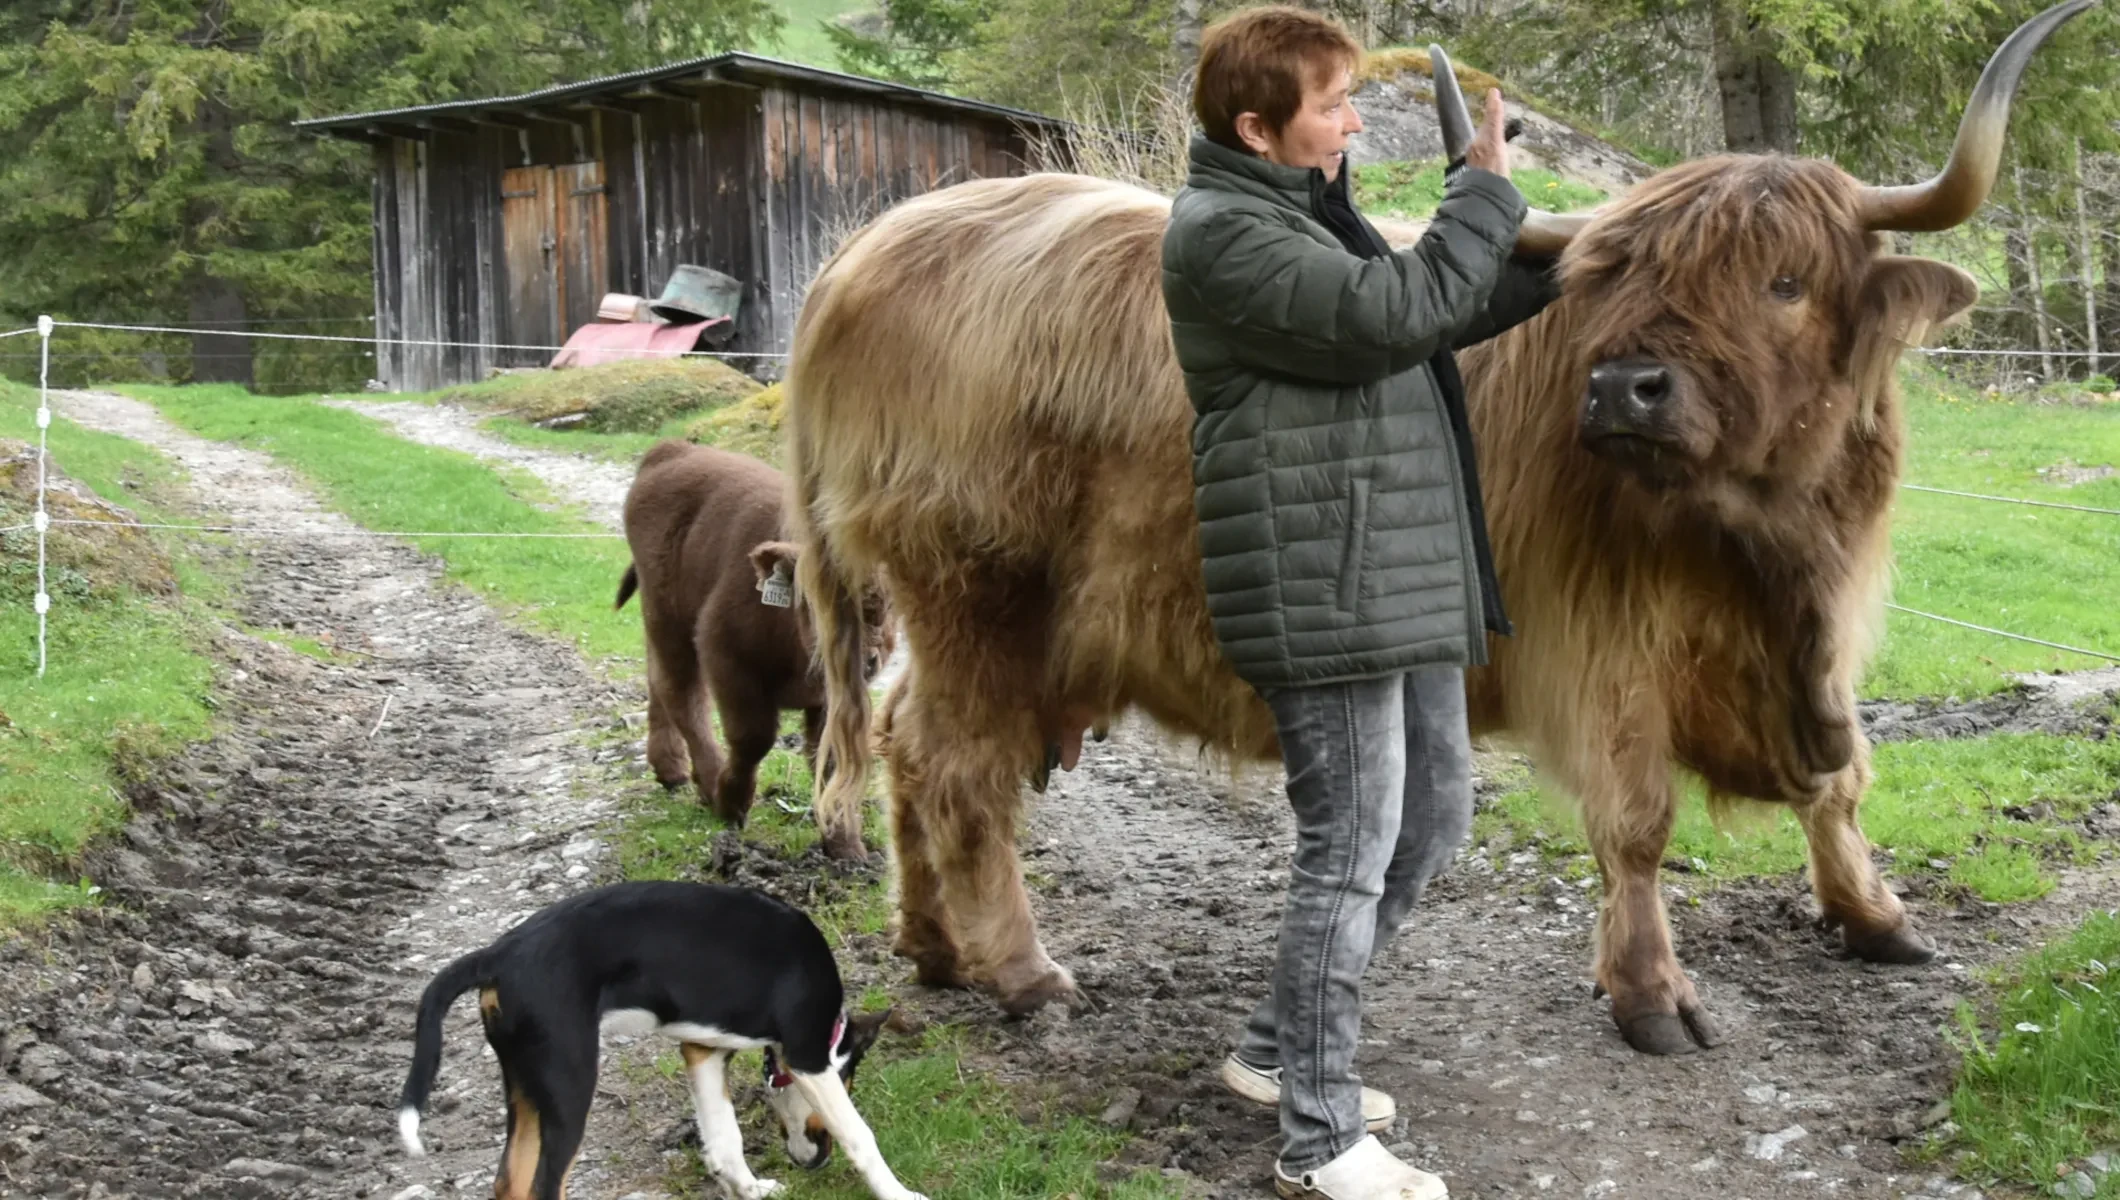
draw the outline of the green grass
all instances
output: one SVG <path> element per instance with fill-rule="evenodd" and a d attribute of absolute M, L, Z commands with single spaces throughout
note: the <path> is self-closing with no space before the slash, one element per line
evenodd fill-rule
<path fill-rule="evenodd" d="M 36 676 L 36 618 L 29 601 L 34 591 L 35 536 L 26 532 L 0 536 L 0 667 L 0 927 L 28 922 L 44 914 L 85 902 L 95 894 L 78 875 L 82 854 L 121 827 L 129 812 L 119 788 L 124 772 L 210 731 L 212 663 L 198 651 L 203 638 L 199 598 L 219 594 L 219 583 L 194 559 L 180 554 L 172 562 L 187 599 L 166 601 L 122 585 L 105 587 L 52 574 L 46 675 Z M 179 479 L 178 469 L 147 447 L 57 419 L 47 432 L 51 457 L 69 476 L 150 521 L 178 516 L 156 504 L 156 495 Z M 0 433 L 34 439 L 34 391 L 0 384 Z"/>
<path fill-rule="evenodd" d="M 655 430 L 679 414 L 721 406 L 759 392 L 761 385 L 734 367 L 713 359 L 665 359 L 616 362 L 587 367 L 518 372 L 417 397 L 479 409 L 506 411 L 529 423 L 573 418 L 570 428 L 600 433 L 641 433 Z"/>
<path fill-rule="evenodd" d="M 1128 1137 L 1077 1114 L 1049 1111 L 1024 1121 L 1021 1094 L 961 1068 L 962 1060 L 973 1051 L 962 1029 L 934 1026 L 912 1044 L 886 1033 L 859 1070 L 852 1090 L 856 1105 L 875 1132 L 882 1155 L 903 1183 L 934 1200 L 1056 1200 L 1063 1197 L 1140 1200 L 1180 1195 L 1175 1187 L 1147 1168 L 1109 1185 L 1099 1178 L 1098 1167 L 1120 1151 Z M 748 1106 L 741 1119 L 747 1128 L 774 1131 L 763 1159 L 752 1162 L 754 1172 L 784 1183 L 787 1200 L 868 1200 L 870 1194 L 841 1150 L 815 1173 L 792 1166 L 780 1147 L 777 1122 L 761 1100 Z M 685 1200 L 718 1194 L 694 1151 L 689 1151 L 666 1185 Z M 755 1077 L 755 1058 L 746 1053 L 732 1070 L 732 1078 Z"/>
<path fill-rule="evenodd" d="M 714 844 L 730 828 L 697 801 L 689 784 L 670 793 L 651 782 L 628 789 L 622 798 L 623 818 L 614 838 L 619 869 L 625 879 L 713 879 L 706 868 L 714 859 Z M 851 936 L 883 933 L 893 912 L 882 882 L 819 880 L 814 899 L 805 899 L 802 905 L 835 948 L 843 946 Z M 786 814 L 762 794 L 740 835 L 747 844 L 792 861 L 818 840 L 813 820 L 806 813 Z M 872 811 L 866 828 L 873 832 L 879 825 Z"/>
<path fill-rule="evenodd" d="M 253 629 L 253 633 L 267 640 L 275 642 L 316 661 L 329 664 L 341 663 L 349 657 L 318 639 L 274 629 Z"/>
<path fill-rule="evenodd" d="M 1986 1014 L 1961 1006 L 1957 1041 L 1965 1059 L 1950 1105 L 1958 1133 L 1946 1147 L 1964 1152 L 1956 1167 L 1960 1177 L 2045 1193 L 2057 1176 L 2076 1169 L 2083 1156 L 2120 1147 L 2120 919 L 2108 912 L 2093 916 L 2070 936 L 2040 950 L 1996 979 L 1997 999 Z M 2102 1177 L 2098 1197 L 2120 1197 L 2120 1173 Z"/>
<path fill-rule="evenodd" d="M 651 433 L 603 433 L 591 431 L 545 429 L 507 415 L 491 417 L 479 422 L 482 431 L 518 446 L 561 453 L 581 453 L 604 460 L 627 464 L 636 463 L 645 452 L 660 440 L 685 438 L 695 416 L 688 413 L 669 420 Z"/>
<path fill-rule="evenodd" d="M 630 466 L 658 441 L 677 439 L 718 446 L 778 464 L 779 389 L 764 387 L 719 362 L 640 362 L 552 372 L 527 372 L 436 392 L 389 397 L 403 402 L 446 402 L 493 414 L 480 421 L 482 431 L 522 447 L 565 453 L 580 453 Z M 540 422 L 577 413 L 585 419 L 555 429 Z"/>
<path fill-rule="evenodd" d="M 841 69 L 829 38 L 818 25 L 873 6 L 853 0 L 776 0 L 776 6 L 786 20 L 779 44 L 765 48 L 765 53 L 792 61 L 831 70 Z"/>
<path fill-rule="evenodd" d="M 1974 739 L 1883 744 L 1874 749 L 1875 781 L 1861 809 L 1860 824 L 1874 845 L 1892 852 L 1894 873 L 1936 873 L 1984 900 L 2011 902 L 2036 898 L 2052 890 L 2056 866 L 2094 853 L 2067 825 L 2120 788 L 2120 741 L 2010 734 Z M 1761 809 L 1758 821 L 1737 821 L 1727 833 L 1714 827 L 1696 786 L 1684 797 L 1666 858 L 1690 861 L 1711 880 L 1794 872 L 1806 864 L 1804 838 L 1792 815 L 1782 808 Z M 1490 845 L 1538 844 L 1549 858 L 1568 859 L 1589 854 L 1576 816 L 1528 780 L 1497 799 L 1480 815 L 1479 836 Z M 2003 810 L 2048 805 L 2052 815 L 2020 820 Z"/>
<path fill-rule="evenodd" d="M 522 416 L 503 413 L 480 422 L 481 430 L 517 445 L 565 453 L 582 453 L 613 462 L 633 464 L 655 443 L 668 439 L 688 440 L 750 455 L 777 466 L 780 462 L 779 425 L 782 413 L 780 389 L 772 386 L 739 400 L 699 410 L 684 410 L 648 432 L 610 432 L 582 428 L 548 429 L 526 421 Z"/>
<path fill-rule="evenodd" d="M 312 481 L 327 502 L 371 530 L 428 532 L 608 533 L 586 519 L 542 510 L 537 504 L 550 498 L 527 473 L 495 469 L 466 454 L 408 443 L 371 418 L 299 399 L 255 397 L 228 385 L 181 387 L 136 386 L 125 389 L 155 404 L 170 419 L 201 436 L 263 450 Z M 618 581 L 631 557 L 619 538 L 511 539 L 416 537 L 407 541 L 444 561 L 448 576 L 549 636 L 575 645 L 588 657 L 624 673 L 639 670 L 641 636 L 638 612 L 611 608 Z"/>
<path fill-rule="evenodd" d="M 645 781 L 623 797 L 624 818 L 614 838 L 618 869 L 625 879 L 708 879 L 704 866 L 714 859 L 714 842 L 730 828 L 698 801 L 696 790 L 689 783 L 668 793 L 653 781 Z M 747 844 L 791 862 L 808 853 L 821 840 L 811 810 L 815 784 L 801 752 L 776 745 L 759 767 L 756 799 L 741 836 Z M 879 934 L 887 928 L 892 908 L 882 880 L 864 884 L 851 878 L 823 889 L 805 906 L 835 948 L 854 934 Z M 888 846 L 888 827 L 873 799 L 881 773 L 872 776 L 871 801 L 864 808 L 864 831 L 874 840 Z M 782 734 L 800 734 L 801 713 L 783 714 Z M 629 741 L 638 734 L 618 735 Z M 713 723 L 719 738 L 718 716 Z"/>
<path fill-rule="evenodd" d="M 1443 196 L 1443 165 L 1439 160 L 1356 165 L 1353 193 L 1358 207 L 1365 212 L 1414 219 L 1430 217 Z M 1520 167 L 1512 170 L 1512 180 L 1532 205 L 1551 211 L 1562 212 L 1591 207 L 1606 199 L 1605 192 L 1537 168 Z"/>
<path fill-rule="evenodd" d="M 2120 516 L 2025 507 L 1906 490 L 1899 498 L 1893 533 L 1896 604 L 2061 643 L 2120 655 Z M 2056 466 L 2120 465 L 2120 406 L 2037 405 L 1985 398 L 1924 368 L 1905 372 L 1910 438 L 1906 482 L 1931 487 L 2120 510 L 2120 475 L 2062 487 L 2050 470 Z M 1971 697 L 2005 689 L 2011 672 L 2076 670 L 2108 664 L 2103 661 L 1965 630 L 1895 611 L 1890 614 L 1887 636 L 1864 684 L 1865 695 Z"/>

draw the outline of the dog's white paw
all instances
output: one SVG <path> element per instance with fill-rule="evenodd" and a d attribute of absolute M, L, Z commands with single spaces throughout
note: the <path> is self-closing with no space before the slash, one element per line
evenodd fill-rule
<path fill-rule="evenodd" d="M 732 1186 L 729 1190 L 734 1200 L 765 1200 L 783 1191 L 784 1185 L 777 1181 L 768 1179 L 756 1179 L 748 1186 Z"/>

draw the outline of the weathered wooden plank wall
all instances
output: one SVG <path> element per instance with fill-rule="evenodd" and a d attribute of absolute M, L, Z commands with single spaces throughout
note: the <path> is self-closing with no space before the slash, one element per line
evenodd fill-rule
<path fill-rule="evenodd" d="M 762 210 L 754 228 L 764 237 L 761 335 L 757 350 L 785 353 L 805 290 L 818 269 L 844 237 L 891 206 L 914 195 L 969 179 L 1021 173 L 1029 150 L 1021 134 L 997 118 L 954 116 L 869 97 L 822 94 L 771 86 L 761 90 Z"/>
<path fill-rule="evenodd" d="M 840 239 L 894 203 L 951 182 L 1020 172 L 1028 150 L 1020 132 L 1000 118 L 946 112 L 864 95 L 718 83 L 620 100 L 556 117 L 460 132 L 440 129 L 376 142 L 374 255 L 378 378 L 395 390 L 422 390 L 485 378 L 493 368 L 542 365 L 570 332 L 591 319 L 605 291 L 657 296 L 678 264 L 703 264 L 744 281 L 746 296 L 730 351 L 785 352 L 807 283 Z M 540 347 L 522 350 L 389 344 L 399 339 Z"/>
<path fill-rule="evenodd" d="M 402 345 L 401 341 L 432 343 L 494 343 L 514 340 L 503 319 L 510 283 L 503 259 L 501 161 L 496 142 L 483 134 L 437 133 L 428 139 L 395 138 L 378 144 L 376 152 L 375 218 L 376 378 L 397 390 L 421 390 L 484 377 L 493 366 L 522 359 L 474 345 Z"/>
<path fill-rule="evenodd" d="M 747 284 L 733 345 L 748 344 L 764 328 L 753 292 L 762 276 L 754 257 L 751 144 L 756 126 L 756 92 L 728 86 L 701 91 L 689 98 L 666 97 L 643 101 L 634 123 L 639 135 L 630 148 L 637 162 L 627 171 L 636 213 L 622 230 L 614 223 L 612 261 L 631 255 L 642 263 L 640 274 L 614 276 L 614 288 L 622 278 L 627 291 L 652 297 L 660 294 L 678 264 L 709 266 Z M 611 205 L 621 206 L 619 188 L 613 187 Z M 622 250 L 615 241 L 622 237 L 635 242 Z"/>

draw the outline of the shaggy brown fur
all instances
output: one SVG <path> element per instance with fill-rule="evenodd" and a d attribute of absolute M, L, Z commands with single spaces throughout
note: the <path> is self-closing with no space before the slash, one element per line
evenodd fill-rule
<path fill-rule="evenodd" d="M 718 816 L 741 825 L 754 801 L 756 769 L 777 739 L 781 710 L 800 709 L 805 714 L 805 752 L 814 764 L 824 716 L 825 682 L 816 669 L 814 635 L 805 605 L 765 605 L 759 588 L 779 566 L 793 571 L 799 552 L 782 534 L 783 476 L 767 464 L 743 455 L 680 441 L 664 441 L 645 454 L 624 506 L 624 524 L 633 558 L 616 597 L 619 608 L 640 588 L 649 693 L 647 757 L 659 781 L 674 789 L 689 776 Z M 856 672 L 870 676 L 895 647 L 894 627 L 880 589 L 867 588 L 859 608 Z M 816 811 L 828 845 L 843 858 L 862 854 L 858 804 L 850 822 L 830 820 L 822 806 Z M 711 693 L 732 755 L 725 762 L 707 721 L 706 702 Z"/>
<path fill-rule="evenodd" d="M 1546 314 L 1463 357 L 1500 576 L 1518 630 L 1467 683 L 1479 732 L 1516 734 L 1579 797 L 1607 886 L 1595 970 L 1631 1043 L 1665 1053 L 1716 1037 L 1674 955 L 1655 885 L 1681 768 L 1703 776 L 1717 795 L 1793 804 L 1811 841 L 1817 899 L 1859 954 L 1905 961 L 1927 950 L 1876 875 L 1854 816 L 1869 775 L 1852 696 L 1885 585 L 1887 508 L 1899 473 L 1903 429 L 1890 369 L 1900 349 L 1973 302 L 1972 280 L 1947 265 L 1885 256 L 1853 214 L 1856 182 L 1829 164 L 1776 158 L 1714 159 L 1673 168 L 1612 205 L 1564 257 L 1565 295 Z M 1078 744 L 1080 730 L 1138 706 L 1167 729 L 1238 758 L 1276 758 L 1271 713 L 1229 669 L 1212 636 L 1200 575 L 1186 400 L 1159 297 L 1158 252 L 1169 204 L 1151 193 L 1083 178 L 1043 175 L 947 188 L 899 205 L 842 247 L 810 290 L 790 359 L 786 428 L 802 586 L 828 645 L 850 640 L 853 587 L 886 579 L 909 638 L 912 666 L 885 702 L 875 735 L 890 772 L 900 913 L 897 947 L 930 983 L 982 985 L 1012 1012 L 1073 995 L 1072 979 L 1041 948 L 1013 849 L 1022 780 Z M 1662 357 L 1677 381 L 1660 427 L 1629 443 L 1585 449 L 1579 427 L 1589 366 L 1630 354 Z M 854 672 L 829 663 L 831 804 L 854 803 L 867 770 L 867 698 Z"/>

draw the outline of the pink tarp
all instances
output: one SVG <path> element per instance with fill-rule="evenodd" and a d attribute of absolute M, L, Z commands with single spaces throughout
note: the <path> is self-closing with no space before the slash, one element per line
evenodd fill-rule
<path fill-rule="evenodd" d="M 684 324 L 664 324 L 645 322 L 591 323 L 577 329 L 551 360 L 549 367 L 591 366 L 609 362 L 676 357 L 694 349 L 702 333 L 712 327 L 729 323 L 729 317 Z"/>

